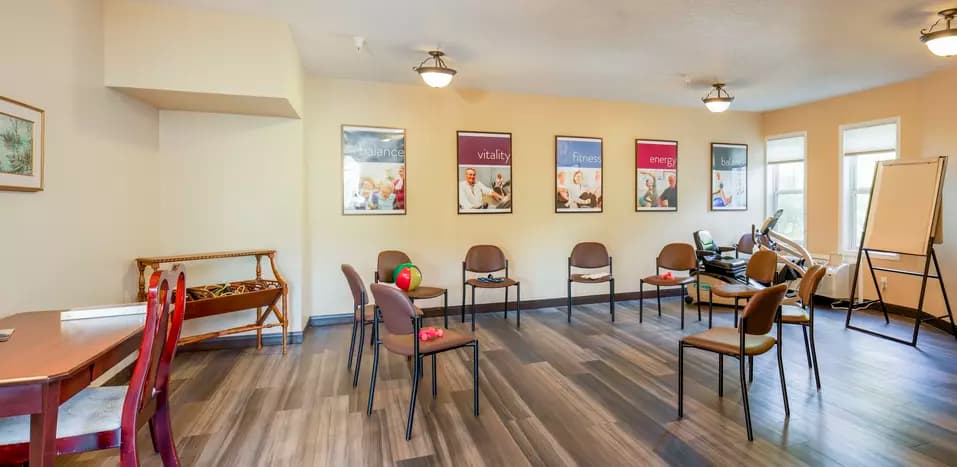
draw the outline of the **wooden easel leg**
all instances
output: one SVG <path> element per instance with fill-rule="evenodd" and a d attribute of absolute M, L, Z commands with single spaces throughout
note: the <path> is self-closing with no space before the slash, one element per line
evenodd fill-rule
<path fill-rule="evenodd" d="M 864 252 L 872 278 L 881 308 L 883 314 L 885 319 L 885 324 L 889 324 L 889 315 L 885 303 L 883 299 L 881 288 L 873 268 L 873 264 L 871 259 L 867 250 L 864 251 Z"/>
<path fill-rule="evenodd" d="M 946 292 L 944 283 L 935 250 L 931 247 L 931 253 L 936 273 L 939 281 L 944 302 L 948 317 L 951 323 L 951 333 L 957 340 L 957 324 L 955 324 L 948 296 Z"/>

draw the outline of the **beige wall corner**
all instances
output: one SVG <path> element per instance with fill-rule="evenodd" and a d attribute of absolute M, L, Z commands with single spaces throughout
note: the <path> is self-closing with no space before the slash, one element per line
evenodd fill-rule
<path fill-rule="evenodd" d="M 247 16 L 129 0 L 105 0 L 103 11 L 104 84 L 130 94 L 163 109 L 252 114 L 301 118 L 303 72 L 298 52 L 288 25 L 278 21 Z"/>

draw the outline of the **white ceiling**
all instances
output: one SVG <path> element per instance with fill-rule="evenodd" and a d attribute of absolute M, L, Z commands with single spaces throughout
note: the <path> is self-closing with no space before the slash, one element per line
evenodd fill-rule
<path fill-rule="evenodd" d="M 405 0 L 152 0 L 158 2 L 245 13 L 278 19 L 290 24 L 307 70 L 322 76 L 403 83 L 421 82 L 411 67 L 426 57 L 424 51 L 439 46 L 448 54 L 448 64 L 459 71 L 454 87 L 693 106 L 697 106 L 714 78 L 724 81 L 737 97 L 733 109 L 759 111 L 789 106 L 920 76 L 957 61 L 931 55 L 919 40 L 919 30 L 932 24 L 939 9 L 957 6 L 956 0 Z M 353 36 L 365 37 L 366 48 L 358 54 L 353 45 Z"/>

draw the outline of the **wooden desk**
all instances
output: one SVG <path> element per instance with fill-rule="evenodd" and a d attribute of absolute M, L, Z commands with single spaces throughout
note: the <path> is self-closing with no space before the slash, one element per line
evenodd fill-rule
<path fill-rule="evenodd" d="M 17 314 L 0 319 L 0 329 L 15 328 L 13 336 L 6 342 L 0 342 L 0 417 L 30 414 L 31 418 L 30 449 L 30 466 L 53 466 L 56 458 L 56 430 L 59 405 L 87 387 L 90 383 L 139 348 L 145 315 L 137 315 L 66 321 L 60 322 L 60 311 L 42 311 Z"/>

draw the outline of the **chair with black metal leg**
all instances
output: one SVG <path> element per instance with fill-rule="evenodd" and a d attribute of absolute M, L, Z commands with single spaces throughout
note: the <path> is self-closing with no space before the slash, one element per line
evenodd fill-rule
<path fill-rule="evenodd" d="M 783 324 L 801 325 L 803 334 L 807 359 L 809 367 L 813 368 L 817 389 L 821 388 L 819 369 L 816 352 L 814 334 L 814 313 L 815 309 L 813 299 L 819 285 L 826 272 L 826 267 L 819 265 L 812 265 L 805 273 L 801 280 L 798 290 L 799 305 L 782 305 L 782 320 Z"/>
<path fill-rule="evenodd" d="M 434 339 L 420 342 L 419 333 L 421 326 L 421 313 L 400 290 L 381 284 L 372 284 L 372 293 L 379 308 L 386 333 L 378 334 L 374 347 L 374 357 L 367 410 L 367 414 L 371 415 L 373 406 L 376 378 L 380 355 L 379 350 L 380 344 L 393 353 L 412 358 L 413 365 L 412 384 L 405 440 L 411 439 L 412 428 L 419 381 L 423 373 L 423 359 L 431 355 L 432 375 L 432 393 L 434 398 L 437 394 L 436 369 L 436 354 L 463 347 L 473 347 L 473 412 L 476 418 L 479 414 L 479 341 L 473 334 L 449 329 L 444 331 L 444 335 Z M 376 327 L 378 327 L 378 316 L 376 316 Z"/>
<path fill-rule="evenodd" d="M 475 245 L 468 250 L 465 260 L 462 264 L 463 293 L 462 298 L 462 322 L 465 322 L 465 290 L 466 286 L 471 286 L 471 295 L 472 331 L 475 331 L 475 288 L 490 289 L 505 288 L 504 318 L 508 318 L 508 289 L 512 286 L 516 287 L 516 326 L 520 328 L 521 316 L 520 282 L 509 277 L 509 263 L 501 249 L 493 245 Z M 492 274 L 504 270 L 505 277 L 487 279 L 480 277 L 467 278 L 468 272 L 492 275 Z"/>
<path fill-rule="evenodd" d="M 375 274 L 375 283 L 395 283 L 394 271 L 399 265 L 412 262 L 409 256 L 403 252 L 398 250 L 387 250 L 379 252 L 377 262 L 377 268 Z M 431 299 L 441 297 L 443 297 L 443 309 L 444 327 L 448 328 L 448 292 L 446 288 L 423 285 L 421 285 L 412 290 L 405 292 L 411 301 Z"/>
<path fill-rule="evenodd" d="M 694 247 L 685 243 L 672 243 L 663 247 L 656 259 L 656 275 L 644 277 L 640 280 L 639 295 L 639 323 L 643 322 L 643 286 L 647 283 L 655 286 L 659 318 L 661 314 L 661 300 L 660 291 L 661 287 L 680 287 L 681 293 L 680 305 L 681 309 L 680 313 L 681 329 L 684 329 L 685 297 L 688 284 L 696 283 L 696 290 L 700 290 L 700 281 L 698 271 L 698 262 Z M 661 277 L 661 269 L 688 273 L 690 275 L 667 278 Z M 701 304 L 698 300 L 698 319 L 701 320 Z"/>
<path fill-rule="evenodd" d="M 345 264 L 340 266 L 348 282 L 354 302 L 352 325 L 352 335 L 347 369 L 352 370 L 353 354 L 357 353 L 352 385 L 357 387 L 361 363 L 363 345 L 365 341 L 365 326 L 372 326 L 373 340 L 377 331 L 376 326 L 374 326 L 375 320 L 376 305 L 368 302 L 368 296 L 360 275 L 351 265 Z M 358 338 L 358 350 L 356 353 L 357 336 Z"/>
<path fill-rule="evenodd" d="M 719 396 L 723 396 L 723 357 L 727 355 L 739 359 L 739 373 L 746 427 L 749 441 L 753 441 L 747 382 L 745 378 L 745 356 L 750 358 L 766 353 L 773 347 L 777 347 L 777 355 L 781 387 L 786 417 L 790 414 L 784 373 L 781 342 L 782 327 L 780 310 L 787 288 L 785 283 L 759 290 L 747 304 L 741 316 L 741 324 L 738 328 L 720 327 L 684 337 L 679 341 L 678 400 L 678 417 L 683 418 L 683 391 L 684 349 L 689 347 L 718 353 L 719 380 L 718 389 Z M 777 338 L 767 335 L 777 321 Z"/>
<path fill-rule="evenodd" d="M 583 242 L 575 245 L 568 259 L 567 308 L 567 321 L 571 323 L 572 299 L 572 283 L 596 284 L 608 282 L 610 287 L 609 298 L 611 321 L 615 322 L 615 308 L 614 283 L 612 258 L 603 244 L 595 242 Z M 572 267 L 580 269 L 590 269 L 609 268 L 607 273 L 590 274 L 572 273 Z"/>
<path fill-rule="evenodd" d="M 777 268 L 777 253 L 767 250 L 761 250 L 756 252 L 749 258 L 745 275 L 744 282 L 728 283 L 713 286 L 709 288 L 708 325 L 711 329 L 714 302 L 713 297 L 716 295 L 720 297 L 731 298 L 734 302 L 734 326 L 737 326 L 740 299 L 748 300 L 758 292 L 773 282 Z"/>

